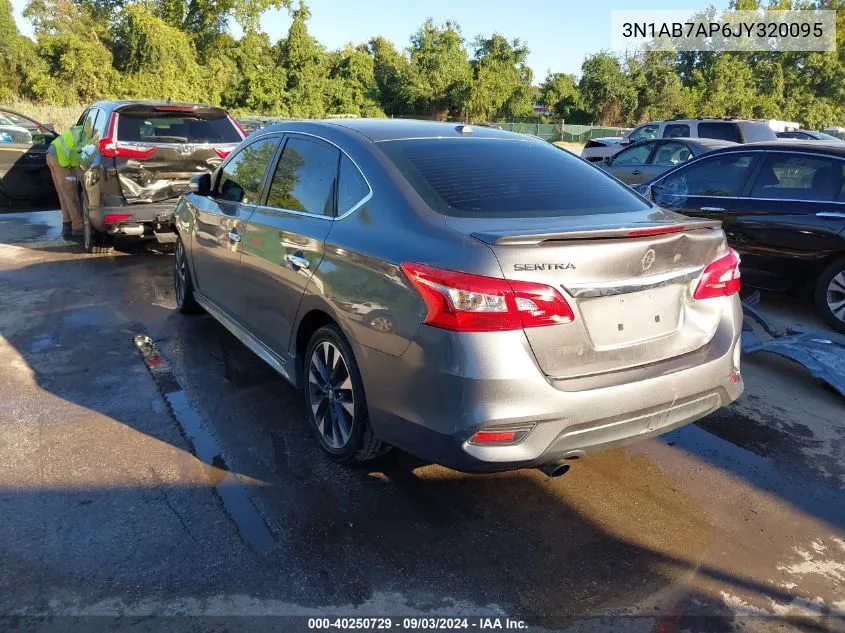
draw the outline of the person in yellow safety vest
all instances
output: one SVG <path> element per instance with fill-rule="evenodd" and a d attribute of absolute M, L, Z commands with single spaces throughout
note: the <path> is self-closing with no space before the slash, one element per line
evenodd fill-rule
<path fill-rule="evenodd" d="M 63 238 L 80 238 L 84 231 L 83 221 L 78 205 L 77 190 L 74 178 L 74 170 L 79 164 L 79 149 L 83 145 L 82 138 L 83 131 L 81 126 L 75 126 L 66 130 L 53 141 L 48 149 L 46 159 L 60 203 L 63 220 Z"/>

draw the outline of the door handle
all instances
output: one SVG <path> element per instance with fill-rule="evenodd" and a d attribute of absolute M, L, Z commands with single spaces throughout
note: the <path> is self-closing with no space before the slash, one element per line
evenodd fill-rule
<path fill-rule="evenodd" d="M 705 206 L 700 208 L 702 211 L 717 212 L 724 212 L 725 210 L 726 209 L 719 207 L 715 207 Z"/>
<path fill-rule="evenodd" d="M 632 176 L 633 175 L 638 175 L 642 174 L 642 171 L 638 169 L 631 171 Z"/>
<path fill-rule="evenodd" d="M 310 266 L 310 261 L 306 259 L 306 258 L 299 254 L 288 254 L 285 256 L 285 260 L 290 263 L 293 267 L 301 269 L 308 269 Z"/>
<path fill-rule="evenodd" d="M 228 235 L 228 239 L 232 242 L 233 242 L 237 243 L 241 241 L 242 237 L 240 235 L 236 230 L 233 229 L 229 231 Z"/>

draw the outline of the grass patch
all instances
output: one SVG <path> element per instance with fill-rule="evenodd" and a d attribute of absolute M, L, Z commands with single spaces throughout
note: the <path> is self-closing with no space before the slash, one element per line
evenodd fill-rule
<path fill-rule="evenodd" d="M 43 124 L 53 124 L 58 133 L 75 124 L 85 109 L 85 105 L 63 106 L 58 106 L 36 103 L 28 100 L 17 98 L 0 100 L 0 106 L 29 117 Z"/>

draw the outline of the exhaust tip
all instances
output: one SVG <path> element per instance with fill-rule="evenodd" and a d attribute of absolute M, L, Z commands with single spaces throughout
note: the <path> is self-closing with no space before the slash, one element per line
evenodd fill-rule
<path fill-rule="evenodd" d="M 548 476 L 554 478 L 560 477 L 565 474 L 570 470 L 571 466 L 570 464 L 563 461 L 557 461 L 541 465 L 537 468 Z"/>

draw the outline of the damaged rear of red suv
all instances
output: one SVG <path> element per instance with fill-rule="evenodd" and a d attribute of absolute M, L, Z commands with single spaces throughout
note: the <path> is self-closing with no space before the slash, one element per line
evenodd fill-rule
<path fill-rule="evenodd" d="M 80 206 L 85 228 L 84 244 L 87 252 L 103 252 L 112 249 L 114 237 L 156 237 L 161 241 L 170 241 L 170 217 L 178 197 L 188 190 L 191 177 L 213 170 L 245 136 L 235 120 L 223 109 L 204 105 L 163 102 L 111 101 L 95 103 L 84 112 L 78 123 L 82 127 L 85 144 L 81 150 L 78 178 Z"/>

